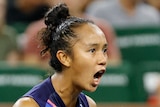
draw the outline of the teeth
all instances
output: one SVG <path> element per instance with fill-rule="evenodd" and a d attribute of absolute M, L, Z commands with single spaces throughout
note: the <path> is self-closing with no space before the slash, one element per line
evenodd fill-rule
<path fill-rule="evenodd" d="M 103 73 L 103 71 L 99 71 L 99 73 Z"/>

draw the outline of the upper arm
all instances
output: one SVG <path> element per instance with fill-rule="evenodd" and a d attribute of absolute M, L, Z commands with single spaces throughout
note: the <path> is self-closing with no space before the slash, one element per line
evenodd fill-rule
<path fill-rule="evenodd" d="M 86 96 L 88 103 L 89 103 L 89 107 L 97 107 L 97 106 L 94 100 L 92 99 L 88 96 Z"/>
<path fill-rule="evenodd" d="M 29 97 L 24 97 L 22 98 L 21 98 L 18 100 L 16 102 L 13 106 L 14 107 L 39 107 L 39 106 L 35 101 L 35 100 Z"/>

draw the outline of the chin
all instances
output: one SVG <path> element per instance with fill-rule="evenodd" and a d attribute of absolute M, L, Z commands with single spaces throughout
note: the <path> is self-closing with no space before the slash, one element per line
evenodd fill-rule
<path fill-rule="evenodd" d="M 88 92 L 95 92 L 96 90 L 97 89 L 93 90 L 89 90 Z"/>
<path fill-rule="evenodd" d="M 86 91 L 91 92 L 95 92 L 97 88 L 97 85 L 96 87 L 92 87 L 88 89 L 86 89 Z"/>

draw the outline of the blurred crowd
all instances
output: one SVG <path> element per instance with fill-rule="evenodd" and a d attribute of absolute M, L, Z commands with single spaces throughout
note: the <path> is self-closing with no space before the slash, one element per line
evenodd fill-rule
<path fill-rule="evenodd" d="M 69 6 L 71 14 L 72 15 L 80 17 L 92 19 L 104 32 L 109 45 L 108 48 L 109 64 L 115 66 L 122 63 L 123 59 L 121 55 L 121 52 L 117 44 L 117 35 L 114 29 L 116 27 L 122 28 L 130 26 L 141 26 L 156 25 L 160 25 L 160 0 L 0 0 L 0 61 L 4 61 L 12 65 L 23 64 L 34 66 L 47 67 L 49 59 L 49 55 L 41 56 L 40 53 L 41 48 L 43 48 L 39 43 L 39 39 L 37 35 L 38 31 L 46 25 L 42 22 L 46 11 L 51 7 L 56 4 L 61 2 L 65 2 Z"/>
<path fill-rule="evenodd" d="M 72 15 L 93 19 L 96 24 L 103 30 L 110 45 L 109 44 L 109 49 L 108 53 L 112 63 L 118 63 L 121 61 L 121 57 L 120 52 L 117 45 L 116 44 L 116 36 L 112 27 L 108 23 L 107 21 L 98 19 L 98 18 L 88 15 L 85 11 L 90 3 L 94 1 L 90 0 L 84 0 L 80 2 L 79 0 L 72 1 L 70 0 L 61 0 L 63 1 L 55 0 L 24 0 L 0 0 L 0 12 L 0 39 L 1 43 L 0 60 L 2 61 L 6 61 L 11 64 L 13 65 L 21 63 L 32 65 L 37 65 L 44 66 L 48 65 L 48 59 L 49 55 L 44 56 L 40 56 L 40 52 L 41 48 L 42 48 L 38 42 L 38 38 L 37 34 L 39 30 L 45 26 L 43 22 L 43 18 L 45 13 L 49 8 L 55 4 L 62 2 L 64 2 L 69 6 Z"/>

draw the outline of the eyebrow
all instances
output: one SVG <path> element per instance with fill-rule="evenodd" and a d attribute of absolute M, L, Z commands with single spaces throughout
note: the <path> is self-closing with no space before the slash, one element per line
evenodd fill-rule
<path fill-rule="evenodd" d="M 99 45 L 95 43 L 91 44 L 93 43 L 87 45 L 91 47 L 97 46 Z M 108 44 L 107 43 L 102 46 L 104 47 L 108 47 Z"/>
<path fill-rule="evenodd" d="M 108 47 L 108 46 L 107 42 L 105 45 L 104 43 L 104 47 Z"/>

